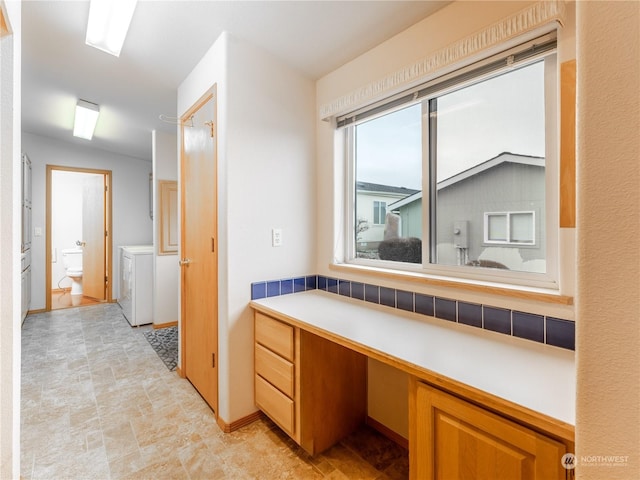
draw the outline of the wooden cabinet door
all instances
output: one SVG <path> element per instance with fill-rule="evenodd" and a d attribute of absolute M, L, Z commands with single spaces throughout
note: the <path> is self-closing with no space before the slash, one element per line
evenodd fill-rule
<path fill-rule="evenodd" d="M 411 475 L 413 479 L 462 480 L 510 480 L 525 479 L 547 480 L 564 478 L 565 472 L 561 465 L 561 458 L 566 450 L 565 445 L 552 439 L 449 394 L 417 381 L 414 393 L 412 412 L 413 441 L 411 447 Z"/>

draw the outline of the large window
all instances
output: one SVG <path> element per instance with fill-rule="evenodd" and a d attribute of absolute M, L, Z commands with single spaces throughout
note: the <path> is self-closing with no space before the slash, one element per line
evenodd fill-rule
<path fill-rule="evenodd" d="M 551 40 L 510 52 L 417 88 L 412 91 L 340 119 L 338 125 L 347 129 L 350 191 L 353 202 L 348 207 L 349 226 L 352 232 L 347 245 L 351 262 L 476 278 L 490 278 L 506 282 L 532 284 L 554 282 L 556 230 L 553 212 L 557 210 L 556 133 L 556 69 L 555 40 Z"/>

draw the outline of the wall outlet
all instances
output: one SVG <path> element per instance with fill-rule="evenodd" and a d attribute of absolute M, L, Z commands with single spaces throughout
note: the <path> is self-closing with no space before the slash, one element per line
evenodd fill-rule
<path fill-rule="evenodd" d="M 274 247 L 278 247 L 282 245 L 282 229 L 278 228 L 273 228 L 272 231 L 272 246 Z"/>

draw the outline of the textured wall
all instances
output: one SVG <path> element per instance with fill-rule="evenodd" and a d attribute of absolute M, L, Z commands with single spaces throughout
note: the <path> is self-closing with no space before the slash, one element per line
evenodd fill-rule
<path fill-rule="evenodd" d="M 217 89 L 218 155 L 218 222 L 219 286 L 218 329 L 219 361 L 218 388 L 219 416 L 227 424 L 254 413 L 253 388 L 253 331 L 252 313 L 249 307 L 251 282 L 266 278 L 276 278 L 313 273 L 315 228 L 314 143 L 314 83 L 258 47 L 225 33 L 216 42 L 180 86 L 178 92 L 178 113 L 184 112 L 214 83 Z M 283 246 L 276 248 L 271 247 L 271 228 L 281 228 L 283 232 Z"/>
<path fill-rule="evenodd" d="M 577 478 L 582 479 L 625 479 L 640 478 L 640 218 L 640 67 L 640 3 L 634 2 L 577 2 L 577 100 L 578 252 L 578 271 L 576 313 L 577 343 Z M 616 456 L 621 458 L 600 458 L 605 456 Z"/>
<path fill-rule="evenodd" d="M 11 35 L 4 30 L 0 39 L 0 262 L 0 290 L 2 294 L 0 301 L 0 378 L 2 382 L 0 390 L 0 479 L 19 477 L 20 457 L 20 369 L 21 347 L 20 335 L 21 285 L 20 253 L 21 209 L 20 191 L 21 179 L 21 130 L 20 126 L 21 108 L 21 12 L 20 3 L 15 1 L 5 2 L 0 0 L 3 19 Z"/>
<path fill-rule="evenodd" d="M 179 293 L 180 289 L 179 282 L 180 270 L 177 253 L 173 255 L 158 255 L 160 238 L 159 226 L 160 218 L 160 195 L 158 189 L 158 180 L 177 180 L 178 156 L 177 135 L 161 132 L 153 131 L 153 144 L 154 208 L 153 229 L 155 251 L 154 260 L 154 307 L 153 320 L 154 324 L 159 325 L 177 321 L 179 314 Z"/>

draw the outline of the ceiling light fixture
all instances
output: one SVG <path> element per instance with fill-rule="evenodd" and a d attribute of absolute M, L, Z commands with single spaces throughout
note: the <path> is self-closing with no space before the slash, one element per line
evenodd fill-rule
<path fill-rule="evenodd" d="M 137 0 L 91 0 L 90 5 L 86 37 L 86 44 L 106 52 L 117 57 L 119 57 L 136 5 Z"/>
<path fill-rule="evenodd" d="M 95 129 L 99 114 L 99 105 L 83 100 L 78 100 L 75 111 L 74 130 L 73 135 L 80 138 L 91 140 Z"/>

